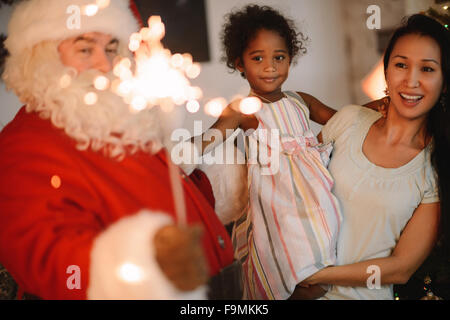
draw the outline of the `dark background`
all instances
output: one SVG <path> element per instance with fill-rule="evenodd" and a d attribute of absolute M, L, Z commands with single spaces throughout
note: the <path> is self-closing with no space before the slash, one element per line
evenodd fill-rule
<path fill-rule="evenodd" d="M 143 26 L 148 26 L 147 21 L 150 16 L 155 15 L 161 15 L 162 21 L 165 25 L 166 31 L 165 37 L 162 41 L 165 47 L 171 50 L 172 54 L 177 53 L 191 53 L 195 62 L 206 62 L 210 60 L 208 37 L 206 15 L 205 5 L 204 0 L 135 0 L 136 5 L 145 25 Z"/>

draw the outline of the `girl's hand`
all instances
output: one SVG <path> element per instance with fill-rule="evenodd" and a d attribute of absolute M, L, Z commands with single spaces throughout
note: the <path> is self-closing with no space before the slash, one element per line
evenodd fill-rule
<path fill-rule="evenodd" d="M 364 105 L 364 106 L 381 113 L 383 118 L 386 118 L 387 116 L 389 106 L 390 102 L 390 98 L 391 97 L 387 96 L 383 98 L 378 100 L 372 101 Z"/>
<path fill-rule="evenodd" d="M 378 110 L 382 115 L 383 118 L 387 118 L 388 110 L 390 102 L 390 98 L 391 97 L 387 96 L 378 101 L 382 102 L 378 105 Z"/>
<path fill-rule="evenodd" d="M 206 284 L 209 278 L 208 271 L 208 267 L 201 242 L 202 229 L 198 226 L 181 227 L 174 225 L 170 225 L 160 229 L 152 240 L 154 244 L 156 259 L 161 269 L 166 276 L 179 290 L 186 291 L 191 291 L 202 285 Z"/>

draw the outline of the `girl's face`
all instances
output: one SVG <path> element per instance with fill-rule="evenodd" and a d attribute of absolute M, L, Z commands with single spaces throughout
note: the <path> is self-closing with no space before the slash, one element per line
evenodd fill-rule
<path fill-rule="evenodd" d="M 246 49 L 243 53 L 242 60 L 240 58 L 236 63 L 237 67 L 240 72 L 244 72 L 252 90 L 259 95 L 270 100 L 281 94 L 281 87 L 288 76 L 290 64 L 290 59 L 285 41 L 277 32 L 263 29 L 261 29 L 256 35 L 254 39 L 250 41 Z"/>
<path fill-rule="evenodd" d="M 396 112 L 401 116 L 405 118 L 412 119 L 425 118 L 428 113 L 437 102 L 440 97 L 443 87 L 443 76 L 441 62 L 441 52 L 438 43 L 432 38 L 415 34 L 410 34 L 400 38 L 395 45 L 390 57 L 386 74 L 386 78 L 391 99 L 391 105 Z"/>

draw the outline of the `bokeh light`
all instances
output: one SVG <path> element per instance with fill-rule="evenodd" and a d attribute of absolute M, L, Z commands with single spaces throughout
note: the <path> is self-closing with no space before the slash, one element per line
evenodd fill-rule
<path fill-rule="evenodd" d="M 86 5 L 83 9 L 83 13 L 88 16 L 92 16 L 96 15 L 99 9 L 99 6 L 96 4 L 88 4 L 90 5 Z"/>
<path fill-rule="evenodd" d="M 242 99 L 239 105 L 240 111 L 241 112 L 246 115 L 250 115 L 255 113 L 259 111 L 262 107 L 262 103 L 260 99 L 256 97 L 248 97 L 243 99 Z"/>
<path fill-rule="evenodd" d="M 93 105 L 97 102 L 98 98 L 97 94 L 94 92 L 89 92 L 84 96 L 84 100 L 85 104 L 89 105 Z"/>

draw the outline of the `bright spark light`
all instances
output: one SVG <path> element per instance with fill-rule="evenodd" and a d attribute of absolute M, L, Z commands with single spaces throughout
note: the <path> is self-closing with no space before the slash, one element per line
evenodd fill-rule
<path fill-rule="evenodd" d="M 181 54 L 177 53 L 178 54 L 174 54 L 171 59 L 171 63 L 174 68 L 181 68 L 183 65 L 183 56 Z"/>
<path fill-rule="evenodd" d="M 85 6 L 83 11 L 85 15 L 89 16 L 93 16 L 96 15 L 99 9 L 99 6 L 95 4 L 90 4 Z"/>
<path fill-rule="evenodd" d="M 144 276 L 143 273 L 142 268 L 132 263 L 124 263 L 119 267 L 118 271 L 118 275 L 121 279 L 125 281 L 125 282 L 134 283 L 138 282 L 142 280 Z"/>
<path fill-rule="evenodd" d="M 141 110 L 147 107 L 149 108 L 159 105 L 163 111 L 168 112 L 172 111 L 175 105 L 188 107 L 187 101 L 202 99 L 203 93 L 200 88 L 191 86 L 189 79 L 197 78 L 201 71 L 200 63 L 193 63 L 193 57 L 188 53 L 172 55 L 170 51 L 164 48 L 161 41 L 165 33 L 165 27 L 159 16 L 151 16 L 148 21 L 148 27 L 141 29 L 139 33 L 135 33 L 130 36 L 129 49 L 135 53 L 135 67 L 129 59 L 122 59 L 116 63 L 113 69 L 114 75 L 120 79 L 120 83 L 113 82 L 111 89 L 123 98 L 125 102 L 130 104 L 131 111 Z M 191 111 L 200 108 L 194 107 L 191 102 L 189 106 Z"/>
<path fill-rule="evenodd" d="M 60 188 L 61 184 L 61 178 L 57 175 L 53 175 L 51 178 L 51 183 L 52 187 L 56 189 Z"/>
<path fill-rule="evenodd" d="M 160 16 L 151 16 L 148 21 L 149 31 L 148 35 L 149 39 L 150 40 L 159 41 L 164 37 L 165 33 L 165 28 L 164 24 L 163 24 Z"/>
<path fill-rule="evenodd" d="M 144 97 L 139 96 L 137 96 L 133 98 L 131 102 L 131 106 L 134 110 L 139 111 L 145 109 L 147 102 Z"/>
<path fill-rule="evenodd" d="M 186 107 L 187 111 L 191 113 L 195 113 L 199 111 L 200 107 L 200 105 L 198 101 L 196 100 L 191 100 L 187 102 Z"/>
<path fill-rule="evenodd" d="M 205 107 L 205 113 L 211 116 L 215 117 L 219 117 L 224 109 L 226 108 L 227 102 L 224 98 L 217 98 L 208 102 Z"/>
<path fill-rule="evenodd" d="M 99 8 L 99 9 L 103 9 L 109 6 L 110 2 L 110 0 L 96 0 L 96 3 Z"/>
<path fill-rule="evenodd" d="M 70 75 L 67 74 L 63 75 L 60 79 L 59 84 L 61 88 L 66 88 L 70 86 L 72 79 Z"/>
<path fill-rule="evenodd" d="M 257 112 L 261 109 L 262 105 L 261 101 L 259 98 L 255 97 L 247 97 L 249 98 L 242 99 L 240 103 L 240 111 L 244 114 L 249 115 L 253 114 Z"/>
<path fill-rule="evenodd" d="M 94 83 L 95 88 L 100 91 L 105 90 L 109 87 L 109 83 L 110 83 L 109 79 L 104 76 L 99 76 L 95 78 Z"/>
<path fill-rule="evenodd" d="M 96 93 L 94 92 L 89 92 L 84 96 L 84 100 L 85 104 L 89 105 L 93 105 L 97 102 L 98 98 Z"/>
<path fill-rule="evenodd" d="M 200 64 L 196 63 L 195 63 L 191 65 L 191 67 L 186 70 L 186 73 L 189 78 L 194 79 L 198 77 L 201 71 L 201 67 Z"/>

